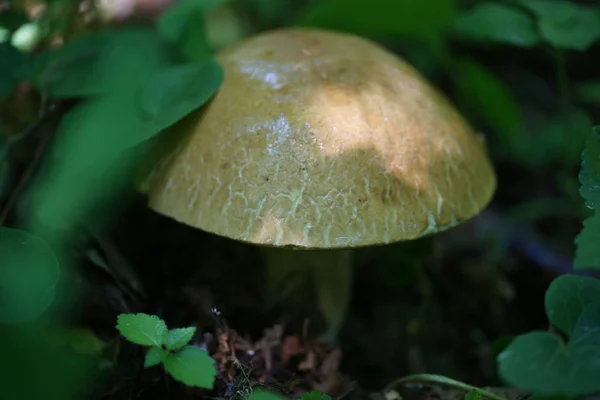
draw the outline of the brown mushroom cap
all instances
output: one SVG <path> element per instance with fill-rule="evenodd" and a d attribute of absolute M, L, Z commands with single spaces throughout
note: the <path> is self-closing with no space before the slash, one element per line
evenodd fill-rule
<path fill-rule="evenodd" d="M 355 247 L 413 239 L 451 227 L 475 215 L 487 205 L 496 189 L 496 178 L 484 147 L 469 126 L 442 95 L 428 84 L 414 68 L 373 42 L 351 35 L 322 30 L 297 28 L 272 31 L 245 40 L 222 51 L 217 58 L 226 71 L 223 85 L 204 111 L 195 118 L 193 131 L 156 167 L 149 194 L 150 207 L 183 223 L 236 240 L 265 245 L 315 249 Z"/>

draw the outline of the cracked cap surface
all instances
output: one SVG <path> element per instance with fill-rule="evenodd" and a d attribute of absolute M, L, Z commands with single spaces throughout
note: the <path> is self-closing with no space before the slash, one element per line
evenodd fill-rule
<path fill-rule="evenodd" d="M 225 79 L 219 91 L 200 113 L 192 116 L 192 128 L 179 145 L 156 165 L 150 182 L 149 205 L 155 211 L 202 230 L 241 241 L 264 245 L 314 249 L 355 247 L 409 240 L 446 229 L 474 216 L 489 202 L 496 188 L 496 178 L 483 144 L 449 102 L 410 65 L 373 42 L 356 36 L 323 30 L 298 28 L 272 31 L 249 38 L 220 52 L 217 57 L 225 71 Z"/>

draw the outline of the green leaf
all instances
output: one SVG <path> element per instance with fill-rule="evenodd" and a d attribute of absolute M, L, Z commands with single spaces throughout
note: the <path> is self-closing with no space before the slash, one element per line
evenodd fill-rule
<path fill-rule="evenodd" d="M 90 213 L 93 209 L 127 184 L 142 153 L 140 145 L 190 112 L 199 107 L 207 100 L 221 83 L 222 70 L 213 60 L 202 63 L 167 67 L 160 73 L 150 75 L 142 84 L 124 86 L 118 90 L 80 102 L 71 109 L 61 121 L 53 150 L 55 157 L 47 161 L 44 179 L 35 187 L 36 209 L 28 213 L 49 226 L 68 225 L 79 218 L 90 224 L 91 219 L 105 218 L 105 213 Z M 119 207 L 122 202 L 113 204 Z"/>
<path fill-rule="evenodd" d="M 153 123 L 144 115 L 140 106 L 140 91 L 124 91 L 94 98 L 78 104 L 65 115 L 59 127 L 59 133 L 54 150 L 58 157 L 69 159 L 70 165 L 81 166 L 100 160 L 105 160 L 113 157 L 125 150 L 131 148 L 148 139 L 160 131 L 160 127 Z"/>
<path fill-rule="evenodd" d="M 480 392 L 476 390 L 471 390 L 465 395 L 464 400 L 482 400 L 482 396 Z"/>
<path fill-rule="evenodd" d="M 491 42 L 495 42 L 513 45 L 523 47 L 531 47 L 536 45 L 540 40 L 537 30 L 536 24 L 530 16 L 520 10 L 501 3 L 493 2 L 486 2 L 478 4 L 470 10 L 459 17 L 454 26 L 455 30 L 461 38 L 474 41 Z"/>
<path fill-rule="evenodd" d="M 331 396 L 324 394 L 317 390 L 313 390 L 313 391 L 304 393 L 301 398 L 303 400 L 332 400 Z"/>
<path fill-rule="evenodd" d="M 576 252 L 574 262 L 574 269 L 600 269 L 600 246 L 598 246 L 600 238 L 600 217 L 597 211 L 600 206 L 600 127 L 595 127 L 588 137 L 585 148 L 582 154 L 582 167 L 579 177 L 581 183 L 580 194 L 585 200 L 586 205 L 595 211 L 593 216 L 584 221 L 584 226 L 582 230 L 575 240 L 576 246 Z"/>
<path fill-rule="evenodd" d="M 497 78 L 491 70 L 473 59 L 463 58 L 456 63 L 456 72 L 452 77 L 458 92 L 458 97 L 463 105 L 478 118 L 483 120 L 494 128 L 502 148 L 511 152 L 520 159 L 528 157 L 529 143 L 524 136 L 524 124 L 522 111 L 510 90 L 502 81 Z"/>
<path fill-rule="evenodd" d="M 36 78 L 35 83 L 40 90 L 55 98 L 99 95 L 134 87 L 158 69 L 174 62 L 177 58 L 155 30 L 148 28 L 123 28 L 108 30 L 84 35 L 68 43 L 57 51 L 44 56 L 45 64 Z"/>
<path fill-rule="evenodd" d="M 312 2 L 298 20 L 296 25 L 326 28 L 354 33 L 367 36 L 379 36 L 423 38 L 429 38 L 442 34 L 451 27 L 456 17 L 457 12 L 454 0 L 433 0 L 425 1 L 403 0 L 329 0 Z"/>
<path fill-rule="evenodd" d="M 222 82 L 224 73 L 222 68 L 213 58 L 205 62 L 192 63 L 173 67 L 158 72 L 149 79 L 141 94 L 141 106 L 148 122 L 152 123 L 156 129 L 161 130 L 166 128 L 178 121 L 191 112 L 197 109 L 210 99 L 220 86 Z"/>
<path fill-rule="evenodd" d="M 596 301 L 589 304 L 584 308 L 578 320 L 573 333 L 573 337 L 578 339 L 584 338 L 589 334 L 593 334 L 600 330 L 600 301 Z"/>
<path fill-rule="evenodd" d="M 576 397 L 594 393 L 600 391 L 600 365 L 597 360 L 600 349 L 600 301 L 587 306 L 581 313 L 575 326 L 573 336 L 570 341 L 566 344 L 557 336 L 547 332 L 533 332 L 517 337 L 498 358 L 500 375 L 511 385 L 526 390 L 532 391 L 539 395 L 552 396 L 569 396 Z"/>
<path fill-rule="evenodd" d="M 24 54 L 20 52 L 8 43 L 0 43 L 0 100 L 9 96 L 21 78 L 21 74 L 26 64 L 28 57 Z"/>
<path fill-rule="evenodd" d="M 274 392 L 265 390 L 263 389 L 253 390 L 252 392 L 247 398 L 247 400 L 282 400 L 286 399 L 286 398 Z"/>
<path fill-rule="evenodd" d="M 205 25 L 205 13 L 213 7 L 226 0 L 183 0 L 176 3 L 160 16 L 157 23 L 157 27 L 160 34 L 171 43 L 179 47 L 184 56 L 191 61 L 202 60 L 210 56 L 211 50 L 206 38 Z"/>
<path fill-rule="evenodd" d="M 40 238 L 23 231 L 0 226 L 0 323 L 17 324 L 28 322 L 40 316 L 52 303 L 59 274 L 59 264 L 54 252 L 48 244 Z"/>
<path fill-rule="evenodd" d="M 160 347 L 166 340 L 168 330 L 164 321 L 155 315 L 150 315 L 140 313 L 136 314 L 120 314 L 117 319 L 118 323 L 116 327 L 125 338 L 129 341 L 136 344 L 146 346 L 155 346 Z"/>
<path fill-rule="evenodd" d="M 581 270 L 600 269 L 600 246 L 598 245 L 600 238 L 600 216 L 597 212 L 596 214 L 587 219 L 583 223 L 583 229 L 577 236 L 575 240 L 576 248 L 576 253 L 573 266 L 575 270 Z"/>
<path fill-rule="evenodd" d="M 600 105 L 600 80 L 596 80 L 594 81 L 590 81 L 577 83 L 574 88 L 577 97 L 581 102 L 588 103 L 594 105 Z"/>
<path fill-rule="evenodd" d="M 538 18 L 539 29 L 542 35 L 547 42 L 558 48 L 578 50 L 585 51 L 600 38 L 600 8 L 591 6 L 581 5 L 572 2 L 561 0 L 522 0 L 519 2 L 533 12 Z"/>
<path fill-rule="evenodd" d="M 578 320 L 584 309 L 593 302 L 600 301 L 600 281 L 596 279 L 592 278 L 573 275 L 562 275 L 554 280 L 550 285 L 545 296 L 545 306 L 548 317 L 553 326 L 568 335 L 572 335 Z"/>
<path fill-rule="evenodd" d="M 167 357 L 168 353 L 160 347 L 152 347 L 147 350 L 145 357 L 144 368 L 149 368 L 157 365 L 164 361 Z"/>
<path fill-rule="evenodd" d="M 178 350 L 190 342 L 192 338 L 196 331 L 196 327 L 189 327 L 185 328 L 178 328 L 170 330 L 168 333 L 167 339 L 165 343 L 167 350 Z"/>
<path fill-rule="evenodd" d="M 177 352 L 168 355 L 164 362 L 165 370 L 170 374 L 178 381 L 188 386 L 193 386 L 208 389 L 213 387 L 215 378 L 217 371 L 214 359 L 211 358 L 205 350 L 195 346 L 186 346 Z"/>

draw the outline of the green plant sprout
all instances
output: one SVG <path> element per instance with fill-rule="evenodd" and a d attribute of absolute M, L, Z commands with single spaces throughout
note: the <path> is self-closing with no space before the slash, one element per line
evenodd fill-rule
<path fill-rule="evenodd" d="M 146 353 L 143 367 L 147 368 L 163 364 L 164 370 L 168 373 L 177 381 L 189 386 L 207 389 L 212 389 L 217 373 L 214 359 L 202 348 L 188 344 L 191 340 L 196 331 L 195 327 L 168 329 L 166 323 L 157 316 L 140 313 L 136 314 L 119 314 L 116 328 L 129 341 L 135 344 L 150 347 Z"/>

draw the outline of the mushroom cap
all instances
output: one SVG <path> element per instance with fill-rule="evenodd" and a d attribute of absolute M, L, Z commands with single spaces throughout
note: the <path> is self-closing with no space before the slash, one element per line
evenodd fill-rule
<path fill-rule="evenodd" d="M 155 166 L 148 195 L 151 208 L 178 221 L 212 233 L 249 243 L 310 249 L 358 247 L 413 239 L 449 228 L 476 215 L 491 199 L 496 187 L 496 177 L 482 142 L 444 96 L 430 85 L 413 67 L 375 43 L 357 36 L 318 29 L 288 28 L 260 34 L 222 50 L 216 57 L 226 71 L 223 85 L 202 111 L 194 115 L 189 131 L 176 147 Z"/>

